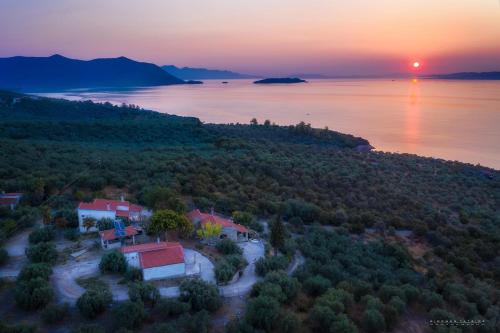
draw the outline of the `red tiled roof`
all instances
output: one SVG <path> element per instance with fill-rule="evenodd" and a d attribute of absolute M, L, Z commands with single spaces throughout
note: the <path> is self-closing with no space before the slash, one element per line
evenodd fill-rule
<path fill-rule="evenodd" d="M 129 217 L 131 212 L 138 213 L 145 209 L 141 205 L 131 204 L 127 201 L 112 200 L 102 199 L 94 199 L 94 201 L 89 203 L 85 202 L 79 202 L 78 209 L 88 210 L 103 211 L 111 211 L 115 212 L 117 217 Z"/>
<path fill-rule="evenodd" d="M 24 194 L 20 193 L 2 193 L 4 194 L 0 194 L 0 197 L 14 197 L 18 198 L 22 196 Z"/>
<path fill-rule="evenodd" d="M 141 252 L 139 255 L 141 266 L 143 269 L 181 263 L 184 263 L 184 255 L 182 246 L 179 244 L 176 246 L 170 246 L 166 248 L 151 251 Z"/>
<path fill-rule="evenodd" d="M 113 229 L 104 230 L 99 232 L 100 236 L 105 240 L 113 240 L 119 238 L 116 235 L 114 227 Z M 138 234 L 138 230 L 132 226 L 129 226 L 125 227 L 125 236 L 131 236 L 136 235 Z"/>
<path fill-rule="evenodd" d="M 171 247 L 180 246 L 180 243 L 176 242 L 154 242 L 150 243 L 138 244 L 135 245 L 125 246 L 119 250 L 123 253 L 140 252 L 151 251 L 161 249 L 163 249 Z"/>
<path fill-rule="evenodd" d="M 2 197 L 4 198 L 0 198 L 0 205 L 7 205 L 16 204 L 18 202 L 18 198 Z"/>
<path fill-rule="evenodd" d="M 235 223 L 228 219 L 219 216 L 206 213 L 202 213 L 197 209 L 192 211 L 187 214 L 188 218 L 192 221 L 197 220 L 201 220 L 202 225 L 206 223 L 218 224 L 225 228 L 232 228 L 237 230 L 237 231 L 246 233 L 249 230 L 245 226 Z"/>

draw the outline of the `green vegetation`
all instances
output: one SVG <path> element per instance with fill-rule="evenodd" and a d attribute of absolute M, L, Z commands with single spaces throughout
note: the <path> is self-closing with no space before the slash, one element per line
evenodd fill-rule
<path fill-rule="evenodd" d="M 127 270 L 128 265 L 124 255 L 118 251 L 112 251 L 103 255 L 99 264 L 99 268 L 102 273 L 113 273 L 124 274 Z"/>
<path fill-rule="evenodd" d="M 69 304 L 65 303 L 61 305 L 53 304 L 49 304 L 41 313 L 41 317 L 43 322 L 47 324 L 52 324 L 63 321 L 68 314 L 69 310 Z"/>
<path fill-rule="evenodd" d="M 37 244 L 43 242 L 49 242 L 53 240 L 54 240 L 55 234 L 54 230 L 50 227 L 44 227 L 34 230 L 29 236 L 29 243 L 32 244 Z"/>
<path fill-rule="evenodd" d="M 165 240 L 167 240 L 167 232 L 170 231 L 176 230 L 180 232 L 180 234 L 186 236 L 192 233 L 193 229 L 193 225 L 192 224 L 183 213 L 179 213 L 172 210 L 166 209 L 158 210 L 154 212 L 149 225 L 148 229 L 148 233 L 152 234 L 156 234 L 158 237 L 161 233 L 165 233 Z"/>
<path fill-rule="evenodd" d="M 224 256 L 218 260 L 215 266 L 215 275 L 218 283 L 226 283 L 230 281 L 236 273 L 239 270 L 243 268 L 248 264 L 242 255 L 243 251 L 235 242 L 230 239 L 226 238 L 221 240 L 216 244 L 216 249 Z"/>
<path fill-rule="evenodd" d="M 406 155 L 377 152 L 361 153 L 352 148 L 368 144 L 365 140 L 304 124 L 286 127 L 263 123 L 222 125 L 202 124 L 199 120 L 160 114 L 131 107 L 28 97 L 0 91 L 0 189 L 26 193 L 19 208 L 14 211 L 0 210 L 0 241 L 29 226 L 41 217 L 48 224 L 67 231 L 75 227 L 74 202 L 104 196 L 109 186 L 125 190 L 129 200 L 167 212 L 150 232 L 157 234 L 180 227 L 182 223 L 169 224 L 187 210 L 181 197 L 203 210 L 211 208 L 234 217 L 235 221 L 258 231 L 256 217 L 272 220 L 280 215 L 289 230 L 305 235 L 294 242 L 290 237 L 271 237 L 282 255 L 259 259 L 255 271 L 265 279 L 254 288 L 245 319 L 229 324 L 228 331 L 250 332 L 254 329 L 281 331 L 305 330 L 343 332 L 392 330 L 411 311 L 428 318 L 485 319 L 486 323 L 481 331 L 492 332 L 499 326 L 500 234 L 500 172 L 483 167 Z M 183 283 L 180 302 L 170 306 L 175 320 L 157 328 L 190 330 L 198 322 L 200 332 L 208 328 L 206 311 L 214 311 L 221 305 L 216 287 L 195 280 Z M 26 250 L 31 261 L 54 263 L 57 254 L 51 245 L 43 240 Z M 283 276 L 267 278 L 286 268 L 297 246 L 307 260 L 295 273 L 296 280 L 290 281 Z M 94 315 L 107 307 L 109 299 L 86 294 L 84 308 Z M 398 235 L 402 229 L 410 230 L 413 244 L 421 247 L 422 257 L 408 252 Z M 219 270 L 223 280 L 229 273 L 229 256 Z M 287 294 L 297 286 L 301 283 L 295 296 Z M 258 308 L 266 300 L 267 313 Z"/>
<path fill-rule="evenodd" d="M 141 302 L 144 304 L 150 305 L 152 307 L 156 305 L 160 298 L 160 294 L 157 288 L 151 284 L 144 282 L 136 282 L 129 285 L 129 299 L 134 302 Z"/>
<path fill-rule="evenodd" d="M 212 312 L 216 311 L 222 304 L 217 287 L 215 285 L 211 284 L 199 279 L 188 279 L 190 280 L 185 280 L 181 283 L 180 288 L 181 294 L 179 300 L 190 304 L 192 310 L 197 311 L 206 310 Z"/>
<path fill-rule="evenodd" d="M 104 283 L 96 279 L 86 279 L 88 280 L 78 281 L 81 285 L 88 289 L 77 299 L 76 305 L 82 315 L 87 318 L 91 319 L 95 318 L 100 314 L 104 312 L 112 302 L 112 295 L 110 291 L 108 286 Z"/>
<path fill-rule="evenodd" d="M 58 254 L 54 244 L 46 242 L 42 242 L 34 245 L 30 245 L 25 251 L 28 258 L 31 262 L 36 263 L 46 263 L 53 264 L 57 261 Z"/>

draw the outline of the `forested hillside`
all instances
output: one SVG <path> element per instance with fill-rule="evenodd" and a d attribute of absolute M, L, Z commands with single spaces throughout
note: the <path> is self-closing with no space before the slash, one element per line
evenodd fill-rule
<path fill-rule="evenodd" d="M 111 186 L 124 190 L 130 200 L 145 203 L 145 193 L 154 186 L 166 186 L 204 210 L 213 207 L 219 212 L 247 211 L 261 217 L 270 217 L 278 214 L 298 228 L 312 224 L 339 226 L 353 234 L 362 234 L 367 228 L 385 232 L 410 229 L 423 245 L 429 247 L 431 254 L 417 263 L 433 274 L 433 292 L 443 292 L 450 279 L 459 284 L 465 275 L 470 286 L 483 283 L 495 291 L 473 315 L 485 317 L 488 311 L 499 317 L 498 305 L 500 274 L 500 172 L 489 168 L 408 155 L 377 152 L 358 152 L 355 147 L 369 144 L 366 140 L 324 129 L 314 129 L 305 124 L 287 127 L 271 125 L 225 125 L 203 124 L 198 119 L 173 116 L 142 110 L 135 106 L 116 106 L 86 102 L 71 102 L 0 92 L 0 190 L 27 192 L 26 204 L 37 205 L 52 196 L 51 205 L 55 208 L 74 208 L 77 200 L 103 195 L 104 189 Z M 334 251 L 327 241 L 347 242 L 342 236 L 322 236 L 314 234 L 302 246 L 303 253 L 311 260 L 298 277 L 303 284 L 309 278 L 323 274 L 319 265 L 337 263 L 317 252 Z M 449 311 L 463 314 L 468 304 L 476 302 L 476 298 L 472 296 Z M 344 275 L 371 282 L 370 273 L 354 272 Z M 369 250 L 375 262 L 385 249 L 375 246 Z M 361 255 L 354 260 L 368 270 L 378 265 L 365 265 Z M 405 258 L 400 269 L 408 269 L 410 264 Z M 386 262 L 387 271 L 399 262 Z M 399 281 L 406 281 L 404 277 L 394 276 Z M 415 279 L 412 272 L 407 279 Z M 365 251 L 354 246 L 354 251 Z"/>

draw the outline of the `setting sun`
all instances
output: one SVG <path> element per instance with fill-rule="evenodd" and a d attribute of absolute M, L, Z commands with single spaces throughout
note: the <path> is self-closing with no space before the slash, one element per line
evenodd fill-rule
<path fill-rule="evenodd" d="M 417 61 L 413 63 L 413 67 L 414 69 L 418 69 L 420 66 L 420 62 Z"/>

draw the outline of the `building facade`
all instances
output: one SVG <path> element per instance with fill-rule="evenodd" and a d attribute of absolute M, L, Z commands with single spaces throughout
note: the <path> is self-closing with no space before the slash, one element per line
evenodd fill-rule
<path fill-rule="evenodd" d="M 109 219 L 114 220 L 117 218 L 123 218 L 128 220 L 131 222 L 139 222 L 152 215 L 150 211 L 139 205 L 129 203 L 128 201 L 111 200 L 103 199 L 94 199 L 94 202 L 82 202 L 78 205 L 77 212 L 80 232 L 84 233 L 87 232 L 93 232 L 98 231 L 97 224 L 88 228 L 85 224 L 86 219 L 91 219 L 96 222 L 102 219 Z"/>
<path fill-rule="evenodd" d="M 170 278 L 184 276 L 186 273 L 186 268 L 183 249 L 181 244 L 176 242 L 159 242 L 157 243 L 148 243 L 122 247 L 120 250 L 124 255 L 129 265 L 141 269 L 143 274 L 144 281 Z"/>
<path fill-rule="evenodd" d="M 212 211 L 211 213 L 202 213 L 199 209 L 195 209 L 187 214 L 188 219 L 192 222 L 195 227 L 200 227 L 206 223 L 217 224 L 221 226 L 221 233 L 219 237 L 222 239 L 224 238 L 228 238 L 236 242 L 248 241 L 249 237 L 249 229 L 242 225 L 235 223 L 231 220 L 217 215 Z"/>

